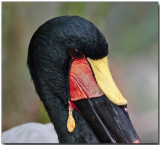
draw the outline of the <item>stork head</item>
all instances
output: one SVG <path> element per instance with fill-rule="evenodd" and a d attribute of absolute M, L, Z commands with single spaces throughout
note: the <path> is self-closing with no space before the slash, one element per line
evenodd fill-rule
<path fill-rule="evenodd" d="M 127 102 L 118 89 L 115 84 L 110 73 L 107 60 L 108 50 L 108 45 L 105 38 L 102 33 L 98 30 L 94 24 L 78 16 L 62 16 L 49 20 L 37 29 L 30 42 L 27 61 L 32 78 L 35 85 L 35 88 L 47 111 L 51 120 L 55 126 L 60 142 L 73 143 L 96 143 L 100 142 L 121 143 L 128 143 L 139 142 L 139 139 L 133 127 L 126 110 Z M 68 108 L 70 100 L 74 106 L 73 115 L 76 126 L 71 132 L 69 132 L 66 125 L 67 123 L 69 107 Z"/>

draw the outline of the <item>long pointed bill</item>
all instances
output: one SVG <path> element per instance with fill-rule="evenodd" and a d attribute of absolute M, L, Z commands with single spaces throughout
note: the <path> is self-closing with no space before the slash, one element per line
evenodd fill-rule
<path fill-rule="evenodd" d="M 130 120 L 127 110 L 127 106 L 118 106 L 114 104 L 105 96 L 100 96 L 102 97 L 89 99 L 75 101 L 74 103 L 80 111 L 82 115 L 86 120 L 92 128 L 96 135 L 99 139 L 101 143 L 140 143 L 140 140 Z"/>
<path fill-rule="evenodd" d="M 103 58 L 99 60 L 93 60 L 84 58 L 72 60 L 70 68 L 69 78 L 70 94 L 72 103 L 76 106 L 84 118 L 89 124 L 92 128 L 94 132 L 99 139 L 100 142 L 105 143 L 139 143 L 140 141 L 136 132 L 133 127 L 128 114 L 126 105 L 127 103 L 126 99 L 122 96 L 115 84 L 110 73 L 107 60 L 107 57 Z"/>

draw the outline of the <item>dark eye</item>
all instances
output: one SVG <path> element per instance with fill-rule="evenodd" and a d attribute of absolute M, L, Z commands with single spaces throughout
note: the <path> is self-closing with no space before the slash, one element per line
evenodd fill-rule
<path fill-rule="evenodd" d="M 85 57 L 84 56 L 82 52 L 77 49 L 71 49 L 73 50 L 69 50 L 69 53 L 71 57 L 76 59 L 81 58 Z"/>

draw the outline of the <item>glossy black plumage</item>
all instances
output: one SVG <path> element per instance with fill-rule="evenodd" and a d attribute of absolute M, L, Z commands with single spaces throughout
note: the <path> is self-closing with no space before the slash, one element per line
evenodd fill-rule
<path fill-rule="evenodd" d="M 92 127 L 94 125 L 90 125 L 78 111 L 74 110 L 73 114 L 76 124 L 75 130 L 71 133 L 69 133 L 66 126 L 67 122 L 68 114 L 68 100 L 70 99 L 69 80 L 69 74 L 71 58 L 69 54 L 69 50 L 76 49 L 80 50 L 85 56 L 94 59 L 98 59 L 102 58 L 108 54 L 108 45 L 102 33 L 90 22 L 80 17 L 76 16 L 64 16 L 62 17 L 58 17 L 50 20 L 45 23 L 37 29 L 32 38 L 29 46 L 28 57 L 27 61 L 33 82 L 34 82 L 36 91 L 43 102 L 51 120 L 55 127 L 60 143 L 92 143 L 107 142 L 111 142 L 109 139 L 105 140 L 100 139 L 100 138 Z M 95 100 L 99 100 L 99 98 L 94 98 L 93 101 L 94 106 L 96 106 L 96 102 Z M 101 118 L 103 120 L 108 113 L 107 111 Z M 115 108 L 111 105 L 109 105 L 109 110 Z M 97 112 L 99 107 L 95 107 L 95 108 Z M 106 105 L 101 108 L 106 109 Z M 121 107 L 117 106 L 120 110 L 121 110 Z M 114 113 L 117 111 L 113 111 Z"/>
<path fill-rule="evenodd" d="M 88 57 L 96 59 L 104 57 L 108 54 L 108 45 L 104 37 L 98 29 L 91 23 L 82 18 L 75 16 L 72 17 L 68 16 L 54 18 L 48 21 L 38 28 L 38 30 L 34 34 L 32 38 L 29 46 L 28 57 L 27 61 L 32 78 L 35 85 L 35 89 L 43 102 L 52 122 L 53 122 L 56 130 L 59 137 L 59 142 L 72 143 L 98 143 L 99 141 L 90 127 L 83 118 L 78 112 L 74 111 L 74 116 L 75 120 L 79 120 L 78 122 L 76 121 L 76 127 L 73 133 L 71 134 L 67 131 L 66 124 L 68 116 L 68 100 L 70 96 L 69 93 L 68 77 L 69 63 L 71 58 L 68 52 L 69 49 L 79 49 Z"/>

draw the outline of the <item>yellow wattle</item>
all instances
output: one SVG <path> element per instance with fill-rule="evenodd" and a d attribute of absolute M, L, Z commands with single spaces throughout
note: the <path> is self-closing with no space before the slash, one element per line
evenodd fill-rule
<path fill-rule="evenodd" d="M 72 114 L 72 108 L 70 104 L 70 100 L 69 103 L 69 109 L 68 116 L 69 114 L 67 122 L 67 128 L 70 133 L 74 131 L 75 127 L 75 121 Z"/>

